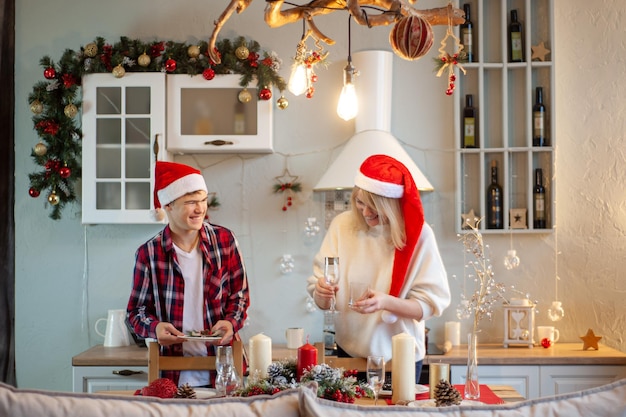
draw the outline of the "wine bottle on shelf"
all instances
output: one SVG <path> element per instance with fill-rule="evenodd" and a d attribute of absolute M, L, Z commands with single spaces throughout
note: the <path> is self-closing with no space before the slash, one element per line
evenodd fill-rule
<path fill-rule="evenodd" d="M 543 173 L 541 168 L 537 168 L 535 171 L 535 184 L 533 189 L 534 209 L 534 218 L 533 227 L 536 229 L 542 229 L 546 228 L 546 216 L 545 193 L 545 188 L 543 185 Z"/>
<path fill-rule="evenodd" d="M 510 13 L 511 19 L 508 30 L 509 62 L 524 62 L 524 52 L 523 29 L 522 24 L 519 22 L 518 17 L 517 9 L 513 9 Z"/>
<path fill-rule="evenodd" d="M 478 117 L 477 116 L 477 109 L 473 105 L 473 95 L 467 93 L 466 98 L 466 103 L 463 112 L 463 134 L 461 147 L 466 148 L 479 148 L 479 142 L 477 124 Z"/>
<path fill-rule="evenodd" d="M 467 60 L 469 62 L 475 62 L 473 48 L 473 25 L 471 21 L 471 15 L 470 4 L 466 3 L 463 7 L 465 15 L 465 22 L 460 25 L 461 39 L 462 44 L 464 48 L 463 50 L 466 54 Z"/>
<path fill-rule="evenodd" d="M 503 202 L 502 198 L 503 194 L 502 188 L 498 182 L 498 176 L 497 161 L 492 159 L 491 166 L 491 182 L 487 189 L 487 229 L 503 229 Z"/>
<path fill-rule="evenodd" d="M 543 103 L 543 92 L 542 87 L 536 87 L 536 92 L 535 103 L 533 107 L 533 146 L 547 146 L 545 122 L 546 116 L 546 111 L 545 107 Z"/>

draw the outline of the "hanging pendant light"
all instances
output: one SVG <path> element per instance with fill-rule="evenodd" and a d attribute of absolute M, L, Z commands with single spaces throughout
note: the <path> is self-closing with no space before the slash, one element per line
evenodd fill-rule
<path fill-rule="evenodd" d="M 343 85 L 337 107 L 337 113 L 342 119 L 347 121 L 353 119 L 358 114 L 358 101 L 354 83 L 354 79 L 358 74 L 358 72 L 352 64 L 351 51 L 351 20 L 352 16 L 350 14 L 348 25 L 348 53 L 347 64 L 344 68 L 343 75 Z"/>

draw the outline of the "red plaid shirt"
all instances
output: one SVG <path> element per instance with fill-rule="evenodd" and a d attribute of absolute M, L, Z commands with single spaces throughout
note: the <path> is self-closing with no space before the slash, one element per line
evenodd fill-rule
<path fill-rule="evenodd" d="M 171 231 L 168 224 L 160 233 L 137 249 L 133 283 L 127 307 L 129 321 L 138 336 L 156 338 L 156 325 L 162 321 L 169 322 L 178 329 L 182 329 L 184 293 L 184 282 L 171 237 Z M 203 316 L 206 329 L 210 329 L 219 319 L 231 321 L 235 334 L 243 327 L 249 302 L 249 296 L 246 272 L 236 239 L 231 231 L 223 227 L 205 222 L 200 231 L 199 245 L 203 256 L 202 274 L 203 272 L 204 301 Z M 182 344 L 177 344 L 162 348 L 164 355 L 182 356 Z M 163 376 L 178 381 L 178 372 L 166 372 Z"/>

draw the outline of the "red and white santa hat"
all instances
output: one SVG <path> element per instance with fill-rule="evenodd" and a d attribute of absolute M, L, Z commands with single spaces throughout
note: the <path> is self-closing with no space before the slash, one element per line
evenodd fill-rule
<path fill-rule="evenodd" d="M 389 294 L 398 296 L 404 283 L 412 257 L 424 223 L 424 213 L 419 193 L 412 176 L 406 166 L 397 160 L 387 155 L 372 155 L 363 162 L 355 178 L 355 185 L 364 190 L 384 197 L 401 199 L 400 204 L 405 222 L 406 244 L 403 249 L 395 251 L 392 279 Z"/>
<path fill-rule="evenodd" d="M 208 192 L 204 178 L 199 170 L 190 166 L 178 163 L 161 161 L 157 161 L 155 168 L 155 177 L 154 198 L 155 216 L 157 219 L 163 215 L 161 208 L 182 196 L 189 193 L 202 190 Z"/>

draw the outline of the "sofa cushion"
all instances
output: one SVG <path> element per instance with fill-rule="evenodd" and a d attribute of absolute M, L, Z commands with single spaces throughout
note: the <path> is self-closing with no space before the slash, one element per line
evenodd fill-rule
<path fill-rule="evenodd" d="M 217 398 L 206 400 L 174 399 L 163 399 L 150 397 L 59 392 L 25 389 L 18 389 L 0 382 L 0 416 L 21 417 L 161 417 L 227 417 L 231 416 L 244 417 L 278 416 L 293 417 L 299 416 L 298 403 L 298 390 L 287 390 L 271 396 L 265 395 L 244 398 L 240 397 Z"/>
<path fill-rule="evenodd" d="M 614 383 L 578 392 L 501 405 L 484 405 L 458 406 L 435 408 L 418 408 L 402 406 L 362 406 L 351 404 L 340 403 L 318 398 L 312 389 L 302 389 L 300 393 L 300 416 L 305 417 L 355 417 L 359 416 L 372 417 L 400 417 L 404 416 L 435 417 L 527 417 L 531 416 L 552 417 L 574 417 L 578 416 L 589 417 L 626 417 L 626 378 Z"/>

